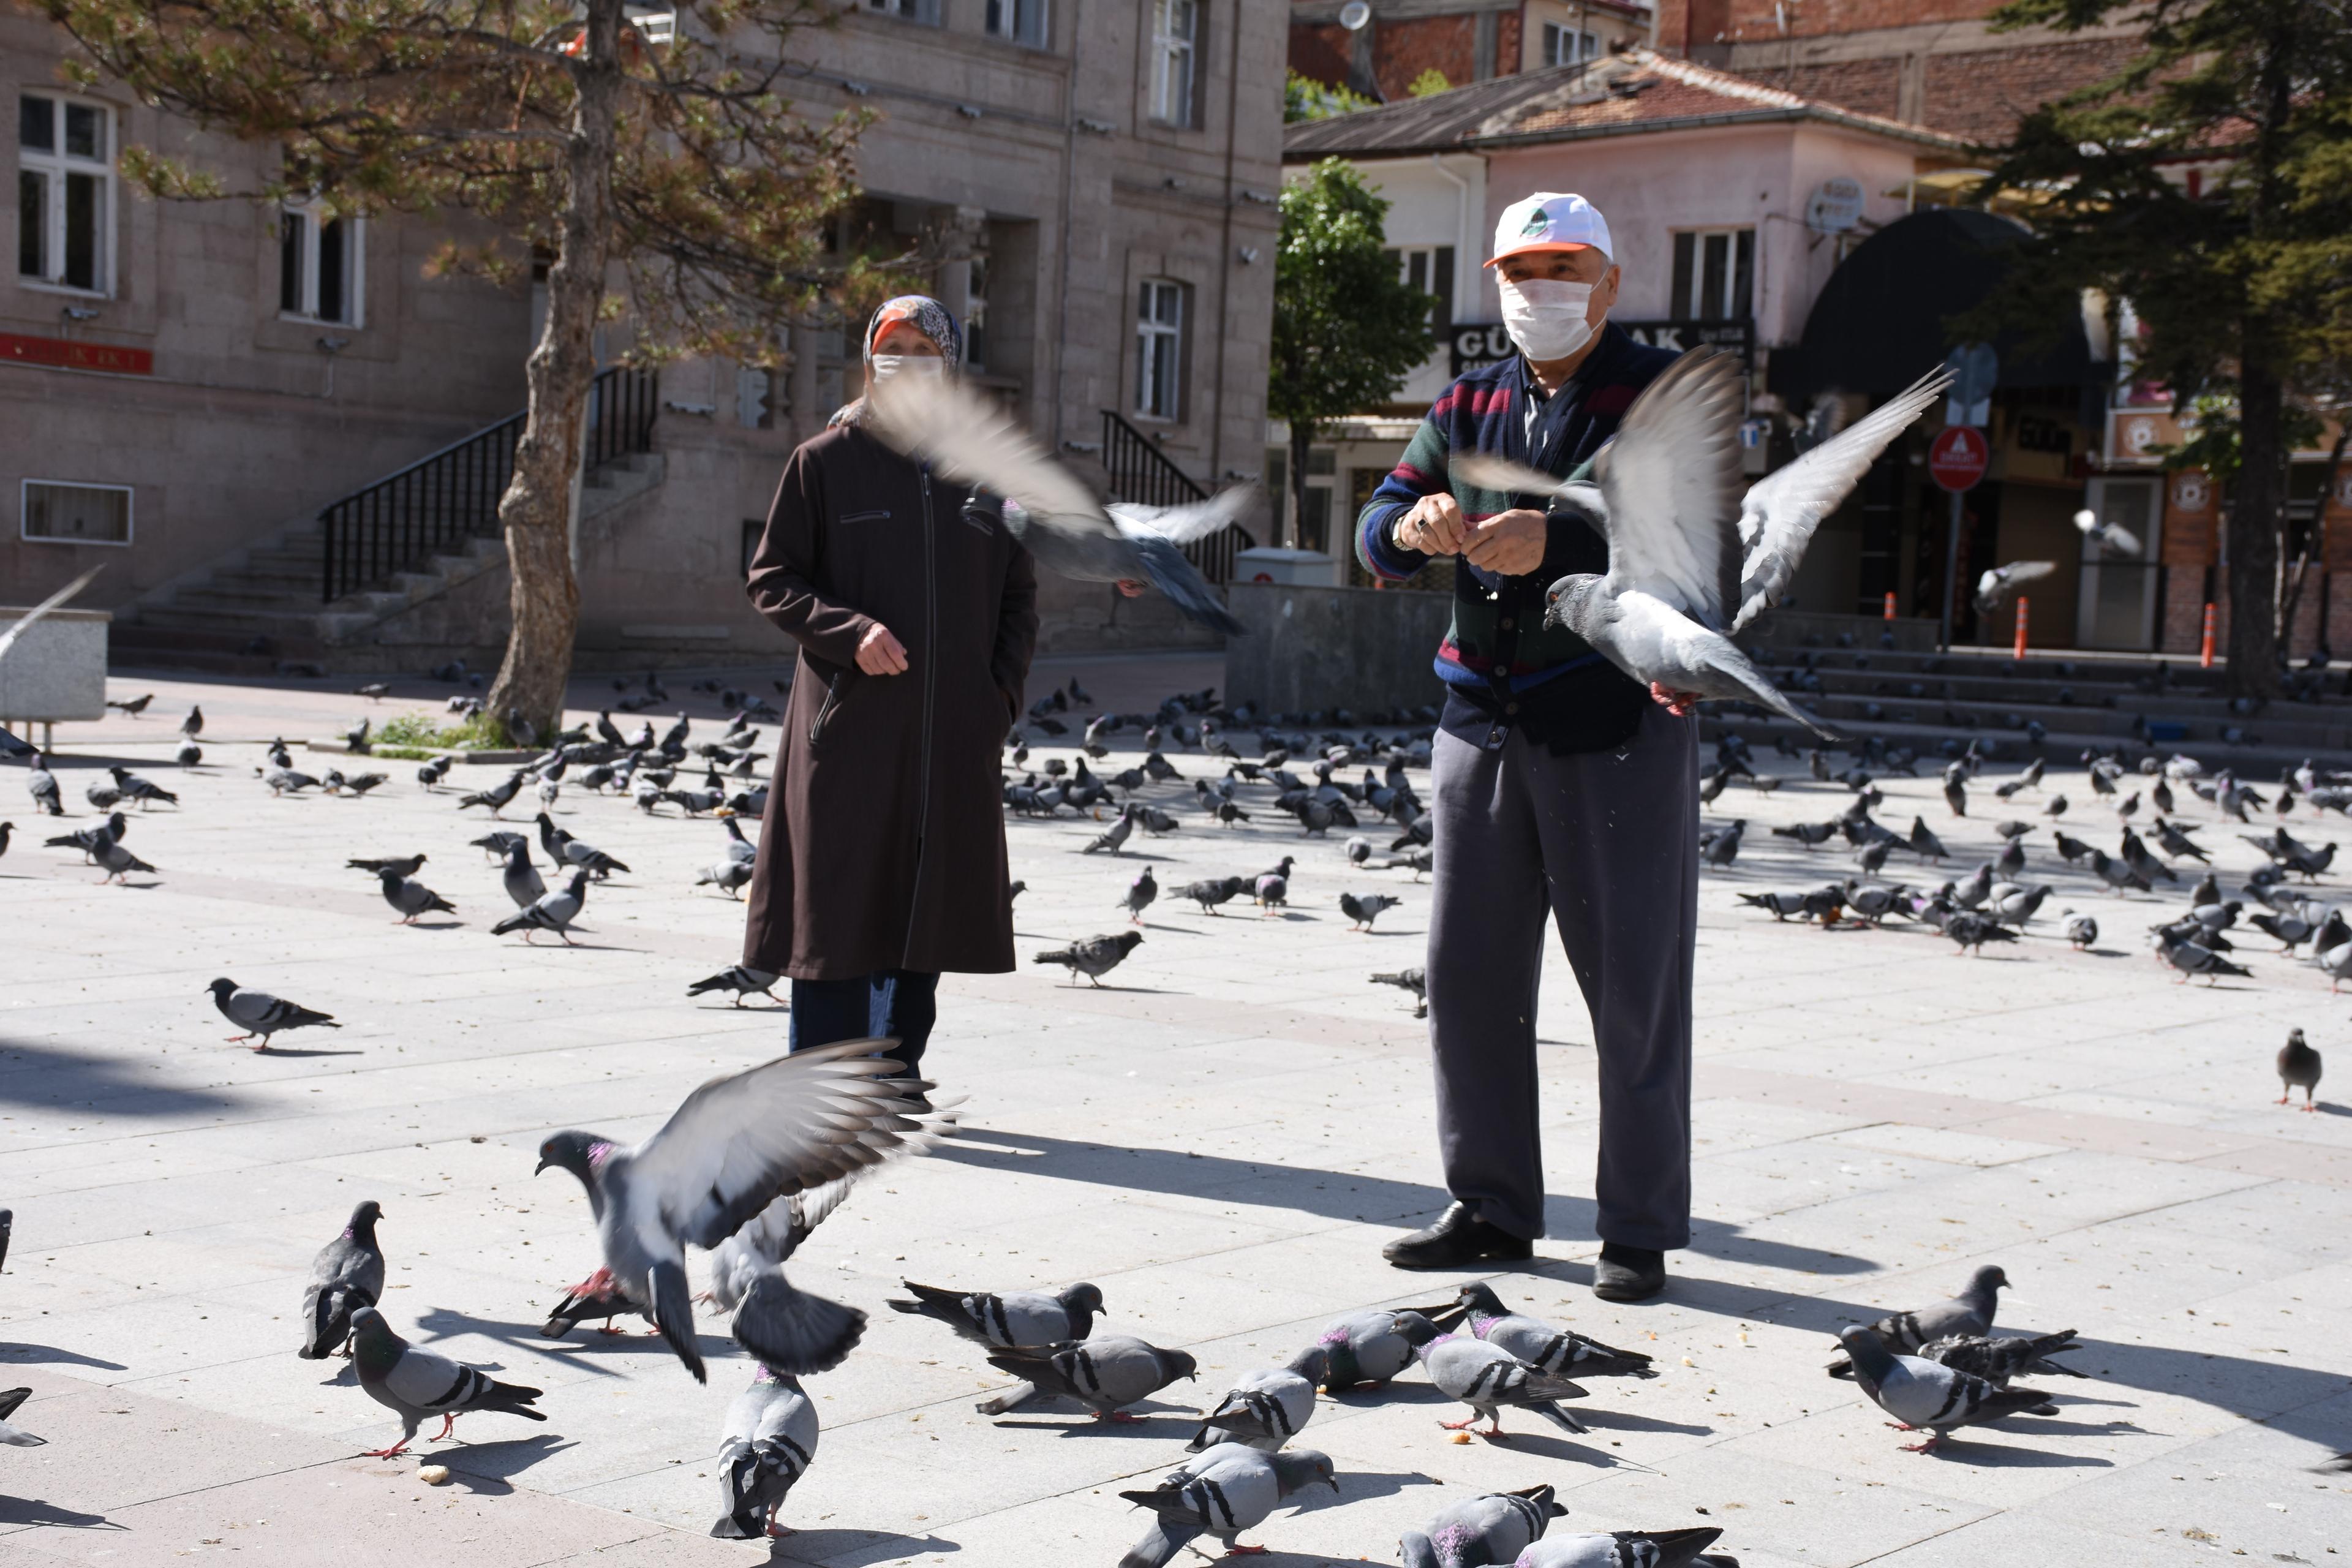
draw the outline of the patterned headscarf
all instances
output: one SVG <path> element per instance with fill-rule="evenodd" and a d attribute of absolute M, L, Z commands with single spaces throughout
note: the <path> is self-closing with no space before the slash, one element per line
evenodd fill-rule
<path fill-rule="evenodd" d="M 909 294 L 890 299 L 877 308 L 864 332 L 861 359 L 870 377 L 876 342 L 888 325 L 901 321 L 911 323 L 940 349 L 947 374 L 955 375 L 961 369 L 961 336 L 957 321 L 944 305 L 930 296 Z M 862 396 L 839 408 L 828 421 L 829 426 L 863 423 L 866 403 Z"/>

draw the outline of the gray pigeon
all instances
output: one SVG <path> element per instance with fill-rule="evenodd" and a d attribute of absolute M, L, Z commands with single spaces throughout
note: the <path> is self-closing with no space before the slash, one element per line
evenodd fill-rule
<path fill-rule="evenodd" d="M 530 859 L 528 839 L 522 835 L 510 835 L 506 845 L 502 883 L 505 890 L 517 910 L 527 910 L 546 895 L 547 889 L 541 876 Z"/>
<path fill-rule="evenodd" d="M 1534 1542 L 1517 1557 L 1512 1568 L 1738 1568 L 1734 1558 L 1705 1552 L 1723 1533 L 1718 1528 L 1704 1527 L 1658 1531 L 1622 1531 L 1550 1536 Z"/>
<path fill-rule="evenodd" d="M 2073 1348 L 2077 1331 L 2071 1329 L 2046 1335 L 1994 1337 L 1980 1335 L 1953 1335 L 1929 1342 L 1918 1351 L 1919 1357 L 1980 1378 L 2004 1389 L 2015 1376 L 2045 1373 L 2081 1377 L 2088 1375 L 2047 1358 Z"/>
<path fill-rule="evenodd" d="M 652 1317 L 663 1338 L 698 1383 L 707 1376 L 696 1340 L 684 1258 L 686 1244 L 713 1250 L 781 1195 L 820 1184 L 878 1162 L 921 1130 L 902 1093 L 919 1092 L 919 1080 L 888 1079 L 901 1065 L 876 1054 L 890 1042 L 863 1038 L 791 1055 L 707 1082 L 689 1094 L 662 1127 L 633 1150 L 585 1131 L 561 1131 L 542 1142 L 537 1172 L 553 1165 L 571 1172 L 588 1192 L 604 1263 L 576 1293 L 616 1293 Z M 779 1373 L 802 1373 L 836 1365 L 862 1333 L 864 1315 L 784 1286 L 780 1271 L 759 1312 L 748 1300 L 734 1320 L 737 1339 Z"/>
<path fill-rule="evenodd" d="M 1180 890 L 1178 897 L 1199 903 L 1203 912 L 1213 915 L 1219 912 L 1218 906 L 1232 900 L 1248 888 L 1248 880 L 1239 876 L 1193 881 Z"/>
<path fill-rule="evenodd" d="M 1383 894 L 1359 895 L 1343 891 L 1339 897 L 1339 907 L 1354 924 L 1351 928 L 1370 931 L 1378 915 L 1389 909 L 1401 905 L 1402 900 Z"/>
<path fill-rule="evenodd" d="M 1854 1325 L 1840 1334 L 1853 1365 L 1856 1383 L 1903 1430 L 1928 1432 L 1922 1443 L 1903 1446 L 1907 1451 L 1923 1452 L 1933 1450 L 1951 1429 L 2028 1412 L 2047 1412 L 2053 1409 L 2044 1392 L 2022 1387 L 1998 1388 L 1984 1379 L 1919 1357 L 1895 1354 L 1870 1329 Z"/>
<path fill-rule="evenodd" d="M 1245 1376 L 1222 1396 L 1202 1417 L 1202 1424 L 1186 1447 L 1197 1453 L 1223 1442 L 1237 1443 L 1270 1453 L 1278 1450 L 1307 1423 L 1314 1413 L 1318 1391 L 1328 1372 L 1328 1354 L 1319 1345 L 1301 1352 L 1283 1368 L 1260 1371 Z"/>
<path fill-rule="evenodd" d="M 284 1000 L 266 993 L 238 988 L 231 979 L 218 977 L 208 986 L 218 1012 L 247 1032 L 229 1039 L 234 1044 L 258 1037 L 261 1043 L 252 1047 L 257 1051 L 268 1050 L 272 1035 L 288 1029 L 316 1026 L 341 1028 L 332 1016 Z"/>
<path fill-rule="evenodd" d="M 1538 1485 L 1514 1491 L 1486 1494 L 1443 1509 L 1420 1530 L 1405 1531 L 1399 1542 L 1402 1568 L 1483 1568 L 1489 1564 L 1512 1564 L 1545 1533 L 1551 1521 L 1569 1512 L 1556 1502 L 1552 1486 Z"/>
<path fill-rule="evenodd" d="M 1336 1393 L 1365 1384 L 1385 1384 L 1413 1363 L 1418 1348 L 1439 1333 L 1429 1314 L 1444 1312 L 1444 1308 L 1407 1309 L 1372 1309 L 1352 1313 L 1326 1326 L 1316 1342 L 1328 1356 L 1325 1388 Z"/>
<path fill-rule="evenodd" d="M 1875 412 L 1747 489 L 1743 500 L 1738 426 L 1745 398 L 1738 360 L 1701 346 L 1685 353 L 1651 383 L 1625 416 L 1617 437 L 1594 463 L 1594 484 L 1570 483 L 1476 453 L 1455 458 L 1455 472 L 1482 488 L 1542 498 L 1549 510 L 1582 512 L 1610 543 L 1607 574 L 1570 574 L 1549 585 L 1545 622 L 1573 630 L 1640 685 L 1759 704 L 1833 740 L 1835 731 L 1793 705 L 1730 639 L 1783 595 L 1821 520 L 1842 501 L 1880 451 L 1936 399 L 1948 374 L 1936 372 Z"/>
<path fill-rule="evenodd" d="M 94 847 L 90 852 L 94 860 L 106 873 L 101 879 L 101 885 L 110 880 L 121 882 L 131 872 L 155 873 L 157 868 L 140 858 L 118 841 L 110 838 L 103 844 Z"/>
<path fill-rule="evenodd" d="M 366 1200 L 356 1205 L 345 1228 L 315 1256 L 303 1305 L 304 1341 L 297 1354 L 305 1359 L 321 1359 L 342 1349 L 352 1335 L 352 1315 L 358 1308 L 377 1305 L 383 1292 L 385 1262 L 374 1231 L 383 1211 L 376 1200 Z"/>
<path fill-rule="evenodd" d="M 400 1415 L 404 1428 L 400 1441 L 383 1449 L 368 1451 L 369 1458 L 390 1458 L 403 1451 L 415 1438 L 421 1420 L 435 1414 L 443 1416 L 445 1425 L 434 1442 L 450 1436 L 456 1416 L 475 1410 L 489 1410 L 544 1422 L 546 1415 L 530 1407 L 541 1390 L 499 1382 L 481 1372 L 403 1341 L 373 1305 L 362 1305 L 352 1311 L 353 1362 L 361 1386 L 374 1399 Z"/>
<path fill-rule="evenodd" d="M 1420 1356 L 1433 1383 L 1448 1396 L 1471 1405 L 1473 1415 L 1459 1421 L 1441 1421 L 1441 1425 L 1455 1431 L 1472 1427 L 1481 1416 L 1489 1422 L 1486 1436 L 1504 1436 L 1498 1420 L 1501 1407 L 1528 1408 L 1570 1433 L 1581 1434 L 1588 1430 L 1559 1406 L 1558 1400 L 1584 1397 L 1586 1391 L 1574 1382 L 1528 1366 L 1500 1346 L 1461 1334 L 1443 1334 L 1420 1347 Z"/>
<path fill-rule="evenodd" d="M 721 1484 L 722 1515 L 709 1533 L 721 1539 L 755 1539 L 784 1533 L 774 1522 L 777 1510 L 814 1457 L 820 1433 L 816 1412 L 795 1378 L 761 1365 L 751 1384 L 730 1403 L 724 1419 L 717 1465 Z"/>
<path fill-rule="evenodd" d="M 428 912 L 456 912 L 455 907 L 432 889 L 387 868 L 379 873 L 381 892 L 385 901 L 402 915 L 398 923 L 413 925 L 418 917 Z"/>
<path fill-rule="evenodd" d="M 55 774 L 48 770 L 41 754 L 37 750 L 28 759 L 27 789 L 36 805 L 37 814 L 44 812 L 51 816 L 62 816 L 60 787 Z"/>
<path fill-rule="evenodd" d="M 2180 984 L 2185 984 L 2189 977 L 2200 974 L 2207 978 L 2210 986 L 2221 976 L 2249 977 L 2251 971 L 2222 957 L 2210 947 L 2195 942 L 2169 940 L 2160 932 L 2158 939 L 2159 956 L 2168 964 L 2180 972 Z"/>
<path fill-rule="evenodd" d="M 961 1337 L 996 1348 L 1036 1350 L 1091 1337 L 1095 1316 L 1104 1310 L 1101 1291 L 1091 1283 L 1078 1282 L 1056 1291 L 962 1292 L 925 1286 L 903 1280 L 914 1300 L 891 1300 L 887 1303 L 896 1311 L 929 1317 L 948 1324 Z"/>
<path fill-rule="evenodd" d="M 739 890 L 751 880 L 754 873 L 754 863 L 730 857 L 703 868 L 697 875 L 695 886 L 714 885 L 731 898 L 737 897 Z"/>
<path fill-rule="evenodd" d="M 1991 1330 L 1998 1306 L 1998 1291 L 2011 1285 L 2002 1268 L 1987 1265 L 1976 1268 L 1963 1290 L 1955 1298 L 1916 1310 L 1890 1314 L 1865 1327 L 1890 1351 L 1909 1353 L 1931 1342 L 1950 1336 L 1984 1335 Z M 1851 1375 L 1849 1358 L 1840 1355 L 1828 1363 L 1832 1376 Z"/>
<path fill-rule="evenodd" d="M 1137 819 L 1133 812 L 1123 812 L 1108 830 L 1083 847 L 1082 853 L 1090 854 L 1106 850 L 1116 856 L 1121 852 L 1124 845 L 1133 833 Z"/>
<path fill-rule="evenodd" d="M 584 891 L 589 874 L 585 869 L 575 871 L 569 885 L 562 890 L 551 892 L 491 928 L 493 934 L 503 934 L 522 929 L 527 943 L 532 941 L 532 932 L 541 930 L 553 930 L 567 945 L 573 945 L 568 935 L 568 926 L 578 918 L 584 905 Z"/>
<path fill-rule="evenodd" d="M 475 805 L 487 805 L 494 818 L 501 816 L 503 805 L 513 800 L 529 771 L 525 769 L 518 769 L 511 773 L 506 780 L 485 790 L 462 795 L 458 803 L 459 810 Z"/>
<path fill-rule="evenodd" d="M 1225 1544 L 1227 1556 L 1260 1553 L 1265 1549 L 1241 1546 L 1238 1535 L 1263 1523 L 1284 1500 L 1309 1485 L 1327 1484 L 1339 1490 L 1331 1459 L 1313 1450 L 1269 1454 L 1237 1444 L 1219 1444 L 1169 1474 L 1152 1489 L 1122 1491 L 1119 1497 L 1150 1510 L 1156 1517 L 1141 1540 L 1120 1558 L 1119 1568 L 1164 1568 L 1186 1543 L 1206 1533 Z"/>
<path fill-rule="evenodd" d="M 1131 922 L 1139 925 L 1141 913 L 1158 897 L 1159 888 L 1151 869 L 1148 865 L 1133 881 L 1121 901 L 1129 913 Z"/>
<path fill-rule="evenodd" d="M 1159 1348 L 1128 1336 L 1106 1335 L 1040 1348 L 1007 1348 L 993 1350 L 986 1358 L 991 1365 L 1043 1391 L 1087 1405 L 1100 1421 L 1129 1422 L 1142 1419 L 1125 1413 L 1124 1407 L 1143 1400 L 1176 1381 L 1197 1376 L 1197 1362 L 1187 1352 Z"/>
<path fill-rule="evenodd" d="M 1412 993 L 1415 999 L 1415 1018 L 1425 1017 L 1427 1011 L 1425 970 L 1419 966 L 1391 973 L 1376 973 L 1370 976 L 1370 983 L 1389 984 Z"/>
<path fill-rule="evenodd" d="M 1617 1350 L 1569 1330 L 1557 1329 L 1535 1318 L 1510 1313 L 1490 1285 L 1475 1280 L 1461 1287 L 1454 1311 L 1459 1314 L 1459 1326 L 1477 1339 L 1498 1346 L 1519 1361 L 1544 1373 L 1565 1376 L 1630 1376 L 1645 1380 L 1656 1377 L 1650 1355 Z"/>
<path fill-rule="evenodd" d="M 2300 1027 L 2294 1027 L 2276 1056 L 2276 1068 L 2283 1084 L 2283 1092 L 2278 1104 L 2289 1104 L 2293 1088 L 2303 1087 L 2306 1098 L 2303 1110 L 2314 1110 L 2313 1096 L 2322 1075 L 2322 1055 L 2308 1045 Z"/>
<path fill-rule="evenodd" d="M 744 995 L 755 994 L 765 995 L 772 1001 L 777 1001 L 772 989 L 781 977 L 776 973 L 738 965 L 693 984 L 688 989 L 688 994 L 694 995 L 722 990 L 732 992 L 731 1005 L 740 1008 Z"/>
<path fill-rule="evenodd" d="M 14 1424 L 13 1416 L 30 1396 L 32 1390 L 27 1386 L 0 1392 L 0 1444 L 20 1447 L 43 1447 L 47 1440 Z"/>
<path fill-rule="evenodd" d="M 2070 910 L 2062 912 L 2063 933 L 2070 943 L 2078 951 L 2086 949 L 2098 940 L 2099 928 L 2095 917 L 2077 913 Z"/>
<path fill-rule="evenodd" d="M 1074 976 L 1082 973 L 1098 988 L 1101 975 L 1118 965 L 1144 938 L 1140 931 L 1129 931 L 1097 935 L 1060 949 L 1036 953 L 1034 963 L 1057 964 L 1067 967 Z"/>
<path fill-rule="evenodd" d="M 373 858 L 356 858 L 347 859 L 347 867 L 375 874 L 390 870 L 404 878 L 413 878 L 427 858 L 424 853 L 405 857 Z"/>

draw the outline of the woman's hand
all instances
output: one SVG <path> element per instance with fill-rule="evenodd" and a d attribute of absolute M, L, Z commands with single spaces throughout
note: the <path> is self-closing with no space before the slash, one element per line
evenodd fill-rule
<path fill-rule="evenodd" d="M 905 672 L 908 667 L 908 655 L 903 646 L 887 627 L 877 622 L 871 625 L 859 642 L 856 654 L 856 667 L 867 675 L 893 675 Z"/>

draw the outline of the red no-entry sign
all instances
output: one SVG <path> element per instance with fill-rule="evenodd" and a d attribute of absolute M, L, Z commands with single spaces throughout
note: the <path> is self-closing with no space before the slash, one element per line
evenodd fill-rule
<path fill-rule="evenodd" d="M 1944 429 L 1932 442 L 1928 458 L 1929 473 L 1935 483 L 1947 491 L 1958 493 L 1973 488 L 1983 479 L 1989 464 L 1989 443 L 1983 431 L 1969 426 L 1951 426 Z"/>

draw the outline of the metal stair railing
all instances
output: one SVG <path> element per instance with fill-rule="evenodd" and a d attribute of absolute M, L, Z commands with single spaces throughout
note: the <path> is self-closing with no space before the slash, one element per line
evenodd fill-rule
<path fill-rule="evenodd" d="M 499 529 L 499 504 L 512 478 L 515 450 L 527 417 L 519 412 L 323 507 L 319 514 L 323 534 L 322 603 L 334 601 L 417 565 L 470 538 L 490 536 Z M 617 365 L 598 374 L 592 385 L 583 463 L 588 474 L 629 455 L 648 452 L 658 406 L 656 374 Z"/>
<path fill-rule="evenodd" d="M 1160 508 L 1208 500 L 1209 492 L 1163 453 L 1155 442 L 1114 410 L 1104 409 L 1103 414 L 1103 458 L 1113 499 Z M 1182 552 L 1212 584 L 1222 584 L 1233 580 L 1235 552 L 1256 543 L 1253 535 L 1236 524 L 1183 548 Z"/>

